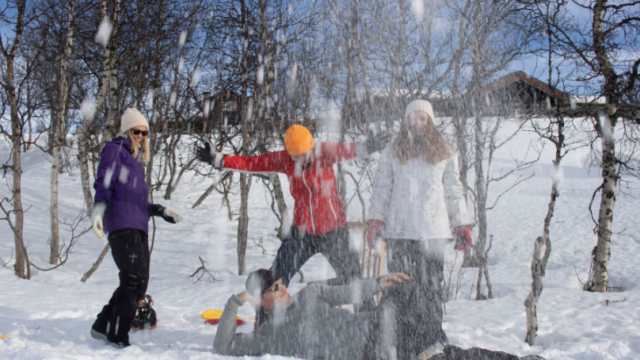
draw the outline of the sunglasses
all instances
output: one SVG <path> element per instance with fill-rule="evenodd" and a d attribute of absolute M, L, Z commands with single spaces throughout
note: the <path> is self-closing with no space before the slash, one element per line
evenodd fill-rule
<path fill-rule="evenodd" d="M 147 136 L 149 132 L 147 131 L 143 131 L 138 129 L 134 129 L 133 128 L 132 133 L 137 136 L 138 135 L 142 134 L 143 137 L 145 137 Z"/>
<path fill-rule="evenodd" d="M 276 292 L 278 291 L 280 286 L 279 283 L 281 279 L 278 279 L 275 284 L 270 288 L 264 291 L 263 294 L 267 293 L 268 292 L 272 292 L 270 291 Z"/>

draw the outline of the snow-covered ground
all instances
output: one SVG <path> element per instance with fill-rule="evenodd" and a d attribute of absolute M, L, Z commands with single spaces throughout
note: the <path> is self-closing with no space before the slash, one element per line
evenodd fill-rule
<path fill-rule="evenodd" d="M 534 239 L 541 234 L 551 186 L 549 163 L 539 165 L 538 175 L 506 194 L 489 214 L 489 232 L 493 237 L 493 245 L 489 254 L 489 268 L 495 299 L 483 301 L 473 301 L 472 279 L 477 275 L 477 269 L 464 269 L 456 298 L 447 302 L 444 327 L 451 343 L 463 347 L 481 347 L 520 355 L 537 354 L 547 359 L 640 359 L 640 276 L 637 259 L 640 247 L 640 226 L 635 218 L 640 204 L 640 182 L 632 181 L 630 195 L 619 194 L 615 209 L 611 259 L 609 263 L 610 285 L 623 287 L 625 291 L 602 294 L 582 292 L 580 280 L 587 277 L 590 253 L 596 241 L 588 208 L 593 190 L 600 185 L 597 171 L 589 173 L 578 167 L 565 168 L 555 215 L 551 227 L 553 248 L 538 308 L 539 326 L 537 345 L 531 348 L 524 342 L 526 321 L 523 302 L 529 292 L 531 281 L 530 265 Z M 18 280 L 10 267 L 0 267 L 0 336 L 0 358 L 5 359 L 223 359 L 211 349 L 217 327 L 204 324 L 199 314 L 208 309 L 221 309 L 230 295 L 242 291 L 246 276 L 238 276 L 235 238 L 237 222 L 229 220 L 219 194 L 213 194 L 197 209 L 190 207 L 212 181 L 187 174 L 169 202 L 162 199 L 163 191 L 154 193 L 155 200 L 185 217 L 179 225 L 168 224 L 159 219 L 152 259 L 149 292 L 153 297 L 159 319 L 158 328 L 131 333 L 131 348 L 115 349 L 91 338 L 88 333 L 93 320 L 118 284 L 117 270 L 109 255 L 87 283 L 79 282 L 107 242 L 90 232 L 82 237 L 66 265 L 49 273 L 33 270 L 32 280 Z M 43 267 L 48 261 L 50 163 L 46 155 L 36 148 L 23 155 L 23 200 L 25 208 L 31 206 L 25 217 L 25 234 L 31 259 Z M 274 232 L 277 222 L 269 206 L 267 194 L 259 180 L 251 188 L 247 271 L 269 266 L 279 245 Z M 83 202 L 78 169 L 60 176 L 60 217 L 72 218 L 80 211 Z M 335 274 L 319 254 L 304 265 L 305 282 L 331 277 Z M 0 258 L 7 262 L 13 255 L 13 236 L 5 222 L 0 222 Z M 189 277 L 200 265 L 200 256 L 219 281 L 193 283 Z M 510 179 L 490 186 L 490 202 L 510 185 Z M 361 211 L 356 198 L 349 207 L 349 220 L 360 221 Z M 457 255 L 451 247 L 447 252 L 446 277 Z M 286 178 L 280 176 L 290 209 L 292 205 Z M 10 151 L 6 142 L 1 142 L 0 153 L 5 159 Z M 245 304 L 239 315 L 253 316 L 253 310 Z M 291 291 L 296 292 L 303 286 L 295 276 Z M 454 270 L 450 290 L 453 295 L 457 277 Z M 237 210 L 240 196 L 232 195 L 232 204 Z M 9 190 L 4 185 L 0 190 L 0 197 L 8 196 Z M 254 243 L 262 239 L 266 252 Z M 62 237 L 68 239 L 69 233 L 62 226 Z M 248 332 L 252 325 L 245 325 L 239 330 Z M 278 359 L 282 357 L 265 355 L 264 359 Z"/>

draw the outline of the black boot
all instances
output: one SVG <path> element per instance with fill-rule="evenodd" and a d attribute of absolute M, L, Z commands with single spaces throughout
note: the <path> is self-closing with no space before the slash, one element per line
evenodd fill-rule
<path fill-rule="evenodd" d="M 107 340 L 115 346 L 124 347 L 129 346 L 129 340 L 128 333 L 131 328 L 132 322 L 135 316 L 137 306 L 134 295 L 126 289 L 118 288 L 114 294 L 110 324 L 107 334 Z"/>
<path fill-rule="evenodd" d="M 96 319 L 92 326 L 92 330 L 100 334 L 104 334 L 105 338 L 108 330 L 109 321 L 111 317 L 111 305 L 105 305 L 100 313 L 98 314 Z"/>

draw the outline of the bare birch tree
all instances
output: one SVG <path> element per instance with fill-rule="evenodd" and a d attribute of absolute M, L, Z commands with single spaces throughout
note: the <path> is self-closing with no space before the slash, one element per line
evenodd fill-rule
<path fill-rule="evenodd" d="M 570 7 L 570 3 L 562 1 L 548 1 L 560 15 L 552 18 L 545 18 L 545 5 L 534 1 L 521 1 L 522 6 L 538 18 L 545 19 L 549 34 L 557 45 L 557 53 L 571 60 L 577 69 L 575 79 L 582 83 L 585 90 L 604 96 L 605 102 L 604 107 L 591 106 L 586 108 L 595 120 L 594 126 L 601 139 L 601 161 L 603 182 L 598 189 L 601 194 L 596 230 L 598 241 L 593 250 L 593 264 L 594 278 L 592 283 L 586 285 L 586 289 L 599 292 L 608 292 L 608 280 L 607 263 L 610 257 L 614 209 L 620 170 L 625 168 L 625 164 L 619 161 L 616 151 L 615 133 L 621 119 L 635 125 L 640 124 L 638 117 L 638 104 L 633 102 L 639 76 L 640 59 L 635 56 L 627 57 L 621 54 L 637 54 L 640 45 L 637 40 L 637 35 L 640 30 L 640 1 L 613 3 L 606 0 L 586 0 L 573 2 L 585 12 L 577 15 Z"/>
<path fill-rule="evenodd" d="M 27 0 L 19 0 L 15 1 L 7 1 L 4 8 L 0 8 L 0 22 L 9 29 L 8 35 L 0 34 L 0 52 L 3 59 L 3 66 L 4 80 L 2 84 L 5 99 L 8 103 L 10 110 L 11 127 L 10 132 L 2 128 L 2 133 L 10 139 L 12 147 L 11 154 L 11 164 L 8 168 L 12 171 L 12 184 L 11 188 L 12 196 L 11 202 L 13 207 L 11 212 L 14 218 L 12 228 L 14 235 L 15 257 L 14 272 L 20 278 L 30 278 L 30 272 L 26 255 L 23 235 L 24 213 L 21 190 L 22 186 L 21 146 L 23 145 L 23 121 L 19 113 L 19 101 L 16 89 L 16 80 L 15 67 L 16 55 L 21 44 L 22 35 L 25 28 L 25 16 L 27 9 Z"/>
<path fill-rule="evenodd" d="M 66 40 L 64 43 L 64 51 L 60 60 L 60 86 L 57 113 L 51 117 L 56 121 L 53 121 L 51 125 L 52 130 L 50 133 L 52 137 L 52 155 L 53 159 L 51 173 L 50 215 L 51 219 L 50 258 L 50 264 L 56 265 L 60 256 L 59 251 L 59 230 L 58 207 L 58 175 L 60 172 L 61 148 L 66 144 L 66 127 L 68 111 L 67 106 L 69 91 L 68 73 L 69 59 L 71 55 L 74 33 L 74 18 L 75 0 L 68 0 L 67 5 L 67 23 Z"/>

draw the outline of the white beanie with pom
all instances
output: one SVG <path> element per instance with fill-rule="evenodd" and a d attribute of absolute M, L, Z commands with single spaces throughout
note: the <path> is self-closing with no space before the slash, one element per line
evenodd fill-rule
<path fill-rule="evenodd" d="M 404 119 L 406 120 L 409 115 L 410 114 L 415 111 L 418 110 L 422 111 L 428 114 L 431 119 L 435 122 L 435 117 L 432 106 L 430 102 L 425 100 L 415 100 L 410 103 L 407 106 Z"/>
<path fill-rule="evenodd" d="M 139 126 L 145 126 L 149 130 L 149 124 L 146 118 L 137 109 L 133 108 L 127 108 L 121 117 L 121 123 L 120 132 L 123 133 L 132 128 Z"/>

